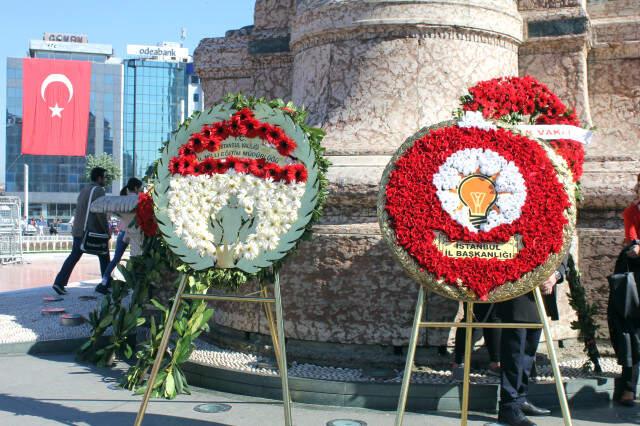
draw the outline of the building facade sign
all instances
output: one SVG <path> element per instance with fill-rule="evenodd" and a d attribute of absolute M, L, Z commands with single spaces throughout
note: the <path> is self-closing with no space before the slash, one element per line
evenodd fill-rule
<path fill-rule="evenodd" d="M 44 41 L 55 42 L 61 42 L 82 43 L 88 43 L 88 39 L 87 35 L 81 34 L 52 33 L 45 32 L 43 38 Z"/>
<path fill-rule="evenodd" d="M 189 57 L 189 53 L 188 48 L 170 46 L 140 45 L 134 44 L 136 45 L 127 45 L 126 54 L 132 56 L 154 58 L 165 61 L 180 61 Z"/>
<path fill-rule="evenodd" d="M 113 55 L 113 49 L 111 45 L 103 44 L 96 44 L 56 41 L 32 40 L 29 43 L 30 50 L 35 51 L 54 51 L 74 53 L 84 53 L 104 55 Z"/>

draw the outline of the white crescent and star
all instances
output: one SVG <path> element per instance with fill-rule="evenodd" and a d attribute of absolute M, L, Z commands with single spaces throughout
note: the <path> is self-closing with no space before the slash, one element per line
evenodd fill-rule
<path fill-rule="evenodd" d="M 63 83 L 66 87 L 69 94 L 67 103 L 69 103 L 73 96 L 73 86 L 71 82 L 66 75 L 62 74 L 49 74 L 43 81 L 40 88 L 42 100 L 46 102 L 45 94 L 47 87 L 51 84 L 56 82 Z M 54 106 L 49 108 L 51 111 L 51 117 L 62 117 L 61 112 L 65 109 L 61 107 L 56 102 Z"/>

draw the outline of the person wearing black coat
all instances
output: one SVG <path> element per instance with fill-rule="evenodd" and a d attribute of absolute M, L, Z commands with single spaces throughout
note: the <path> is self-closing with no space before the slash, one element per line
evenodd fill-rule
<path fill-rule="evenodd" d="M 607 315 L 611 342 L 617 357 L 618 362 L 622 367 L 622 375 L 615 380 L 614 399 L 624 406 L 634 406 L 637 386 L 640 361 L 640 301 L 638 295 L 638 284 L 640 284 L 640 174 L 638 174 L 634 190 L 636 198 L 623 212 L 625 238 L 624 247 L 619 255 L 615 265 L 614 274 L 625 274 L 615 279 L 615 275 L 610 277 L 609 296 Z"/>
<path fill-rule="evenodd" d="M 542 331 L 541 329 L 517 328 L 513 329 L 503 329 L 501 339 L 501 385 L 499 417 L 498 421 L 509 426 L 535 426 L 535 423 L 525 416 L 545 415 L 550 414 L 549 410 L 537 407 L 527 400 L 529 382 L 534 361 Z M 516 298 L 502 302 L 496 305 L 499 318 L 505 323 L 541 323 L 538 313 L 533 291 Z M 567 270 L 567 259 L 565 259 L 558 269 L 539 287 L 544 297 L 544 302 L 547 313 L 553 320 L 559 319 L 556 289 L 555 285 L 564 281 Z"/>
<path fill-rule="evenodd" d="M 633 273 L 634 280 L 628 282 L 616 291 L 610 284 L 610 290 L 607 311 L 607 317 L 611 342 L 617 359 L 618 364 L 622 366 L 621 376 L 615 380 L 614 394 L 613 399 L 623 405 L 628 406 L 634 406 L 639 373 L 640 357 L 640 306 L 638 306 L 638 294 L 637 285 L 640 281 L 640 240 L 633 240 L 620 253 L 615 265 L 614 274 L 623 274 L 629 272 Z"/>

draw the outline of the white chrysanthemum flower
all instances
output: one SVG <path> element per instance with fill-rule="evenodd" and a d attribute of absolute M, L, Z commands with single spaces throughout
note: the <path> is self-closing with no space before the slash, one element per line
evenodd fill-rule
<path fill-rule="evenodd" d="M 459 207 L 460 203 L 460 198 L 456 192 L 446 191 L 438 191 L 437 194 L 442 206 L 445 211 L 454 211 Z"/>
<path fill-rule="evenodd" d="M 526 187 L 524 179 L 517 166 L 494 151 L 487 149 L 474 148 L 457 151 L 447 158 L 434 175 L 432 181 L 437 190 L 437 195 L 442 207 L 454 220 L 473 232 L 481 231 L 486 232 L 502 224 L 511 223 L 519 218 L 526 199 Z M 461 201 L 457 193 L 460 182 L 467 177 L 475 174 L 479 174 L 491 179 L 495 178 L 494 184 L 497 194 L 494 206 L 488 210 L 486 220 L 478 228 L 471 223 L 468 207 Z"/>
<path fill-rule="evenodd" d="M 214 243 L 214 229 L 210 226 L 217 226 L 219 212 L 229 203 L 230 197 L 235 196 L 238 201 L 238 206 L 246 216 L 251 217 L 256 221 L 253 232 L 243 241 L 237 241 L 229 247 L 235 258 L 256 259 L 264 250 L 275 250 L 279 244 L 281 236 L 287 232 L 298 218 L 297 213 L 306 189 L 306 183 L 292 183 L 267 181 L 249 174 L 239 174 L 231 170 L 226 174 L 187 176 L 173 176 L 170 181 L 168 197 L 168 216 L 174 225 L 174 233 L 184 241 L 186 246 L 197 251 L 202 256 L 215 257 L 217 252 Z"/>

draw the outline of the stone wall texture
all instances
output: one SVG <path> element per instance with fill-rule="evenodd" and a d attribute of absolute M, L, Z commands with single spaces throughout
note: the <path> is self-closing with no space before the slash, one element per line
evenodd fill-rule
<path fill-rule="evenodd" d="M 597 126 L 596 138 L 587 151 L 578 226 L 580 265 L 590 298 L 600 306 L 601 336 L 605 336 L 606 281 L 622 242 L 620 211 L 632 200 L 632 186 L 640 166 L 640 4 L 637 0 L 479 0 L 369 2 L 352 0 L 256 0 L 254 26 L 228 32 L 224 38 L 203 39 L 193 55 L 210 106 L 230 91 L 294 101 L 309 108 L 311 122 L 327 130 L 325 145 L 333 163 L 329 174 L 331 193 L 323 222 L 317 226 L 314 240 L 302 244 L 298 253 L 284 268 L 282 278 L 287 337 L 301 341 L 403 346 L 408 342 L 417 288 L 392 259 L 380 235 L 374 210 L 380 176 L 391 155 L 402 142 L 421 127 L 449 119 L 465 89 L 478 81 L 502 75 L 531 74 L 550 86 L 568 104 L 574 106 L 585 124 Z M 264 315 L 258 307 L 220 304 L 214 322 L 241 331 L 266 333 Z M 450 320 L 459 316 L 458 303 L 430 294 L 426 310 L 429 320 Z M 577 335 L 568 325 L 576 317 L 568 305 L 565 285 L 562 289 L 562 320 L 553 325 L 557 338 L 571 338 Z M 431 332 L 421 341 L 431 346 L 450 343 L 451 331 Z"/>

